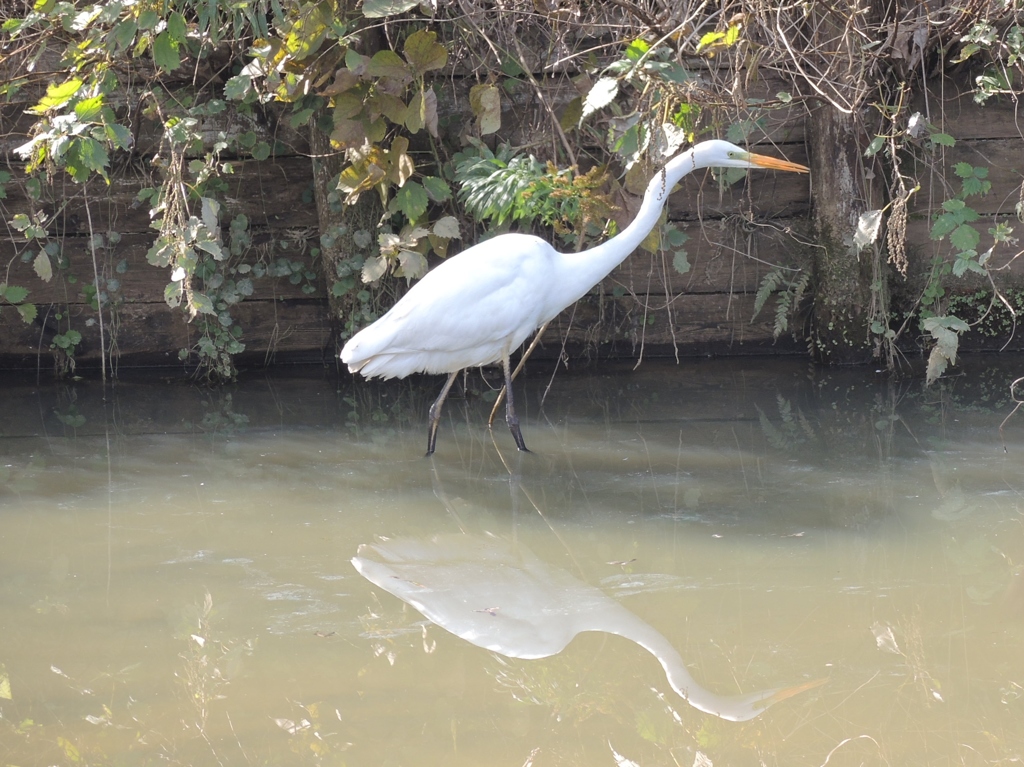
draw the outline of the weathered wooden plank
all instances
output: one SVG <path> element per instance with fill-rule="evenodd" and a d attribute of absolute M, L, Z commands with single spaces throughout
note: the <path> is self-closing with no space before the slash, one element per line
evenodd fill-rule
<path fill-rule="evenodd" d="M 134 234 L 125 235 L 119 242 L 97 249 L 97 261 L 101 278 L 101 289 L 107 290 L 114 299 L 120 302 L 162 303 L 164 290 L 170 279 L 170 269 L 153 266 L 147 262 L 146 255 L 155 237 L 155 233 L 150 235 Z M 51 282 L 44 282 L 38 278 L 31 263 L 18 259 L 12 260 L 5 281 L 30 289 L 29 302 L 81 304 L 86 302 L 83 287 L 94 283 L 92 254 L 88 237 L 72 236 L 59 239 L 62 259 L 67 266 L 56 270 Z M 313 293 L 302 291 L 306 281 L 294 285 L 285 277 L 251 277 L 253 288 L 252 299 L 300 299 L 324 296 L 326 289 L 308 250 L 299 249 L 309 243 L 304 240 L 284 250 L 271 242 L 260 252 L 260 259 L 264 265 L 282 258 L 301 264 L 318 275 L 312 283 Z M 7 248 L 23 248 L 24 244 L 0 239 L 0 252 Z M 116 280 L 117 289 L 110 289 L 106 280 Z M 255 246 L 260 247 L 258 231 Z M 248 262 L 256 259 L 251 253 Z"/>
<path fill-rule="evenodd" d="M 797 104 L 782 106 L 776 100 L 776 94 L 789 89 L 781 78 L 757 79 L 743 94 L 738 94 L 737 101 L 775 101 L 776 105 L 771 108 L 748 107 L 743 114 L 747 140 L 751 145 L 802 144 L 804 140 L 804 106 Z M 548 111 L 533 87 L 524 81 L 504 90 L 501 106 L 501 128 L 498 133 L 499 138 L 515 146 L 531 146 L 558 141 Z M 469 89 L 478 82 L 475 76 L 467 79 L 449 79 L 434 83 L 439 99 L 439 113 L 451 117 L 450 128 L 457 136 L 475 119 L 469 104 Z M 586 87 L 566 77 L 538 77 L 540 93 L 556 115 L 560 115 L 572 99 L 586 95 Z M 721 111 L 734 115 L 739 113 L 733 104 L 722 103 Z M 602 116 L 598 115 L 591 120 L 601 122 Z M 725 138 L 724 131 L 718 137 Z"/>
<path fill-rule="evenodd" d="M 933 258 L 938 258 L 951 262 L 958 251 L 946 239 L 937 241 L 930 238 L 931 222 L 923 218 L 916 217 L 908 221 L 907 232 L 908 251 L 911 255 L 907 281 L 916 288 L 922 287 L 930 272 Z M 989 265 L 996 285 L 1004 289 L 1024 286 L 1024 258 L 1015 258 L 1021 246 L 1003 244 L 991 254 Z M 997 222 L 1002 222 L 1020 232 L 1022 226 L 1015 216 L 990 217 L 975 223 L 975 227 L 982 236 L 979 250 L 983 252 L 993 245 L 992 237 L 986 233 Z M 986 276 L 969 272 L 959 278 L 946 278 L 949 289 L 956 292 L 970 292 L 991 287 Z"/>
<path fill-rule="evenodd" d="M 672 254 L 636 252 L 612 272 L 602 284 L 604 292 L 612 293 L 618 285 L 637 295 L 665 295 L 666 290 L 670 293 L 755 293 L 768 271 L 777 266 L 791 270 L 795 277 L 797 270 L 810 268 L 806 235 L 793 236 L 786 231 L 799 231 L 805 225 L 798 219 L 782 219 L 750 226 L 738 218 L 707 221 L 703 223 L 682 223 L 677 226 L 689 238 L 685 245 L 690 268 L 687 273 L 679 273 L 672 265 Z"/>
<path fill-rule="evenodd" d="M 246 215 L 252 228 L 315 228 L 318 224 L 315 207 L 312 203 L 312 171 L 309 158 L 295 156 L 262 161 L 248 160 L 233 161 L 234 173 L 222 177 L 227 188 L 224 198 L 223 223 L 240 214 Z M 125 173 L 112 175 L 110 185 L 89 184 L 87 198 L 81 186 L 73 183 L 69 178 L 59 180 L 60 186 L 53 191 L 57 198 L 54 203 L 31 200 L 17 179 L 7 185 L 8 198 L 3 203 L 9 215 L 42 210 L 54 219 L 52 232 L 63 234 L 86 234 L 90 215 L 95 232 L 139 233 L 151 231 L 148 206 L 138 202 L 137 196 L 140 190 L 158 183 L 149 178 Z M 12 170 L 17 177 L 23 166 L 15 165 Z"/>
<path fill-rule="evenodd" d="M 644 306 L 628 298 L 586 297 L 577 304 L 575 311 L 568 310 L 553 321 L 544 337 L 543 346 L 538 352 L 541 357 L 558 356 L 564 337 L 567 345 L 578 353 L 593 356 L 637 356 L 642 348 L 645 354 L 671 355 L 676 348 L 682 356 L 806 353 L 806 343 L 793 341 L 787 333 L 777 340 L 772 337 L 774 318 L 770 306 L 753 321 L 754 296 L 750 294 L 694 294 L 675 298 L 668 307 L 662 301 Z"/>
<path fill-rule="evenodd" d="M 806 215 L 810 207 L 810 181 L 807 175 L 772 171 L 752 170 L 742 179 L 729 187 L 720 187 L 711 171 L 698 171 L 683 178 L 677 190 L 670 196 L 668 204 L 668 219 L 674 221 L 690 221 L 742 214 L 749 218 L 785 218 Z M 795 162 L 807 163 L 806 149 L 801 145 L 787 145 L 783 150 L 762 150 Z"/>
<path fill-rule="evenodd" d="M 274 355 L 300 353 L 311 359 L 332 355 L 330 322 L 325 301 L 307 300 L 282 301 L 247 301 L 235 307 L 233 314 L 244 329 L 243 342 L 247 345 L 242 364 L 274 359 Z M 178 365 L 178 349 L 193 347 L 201 334 L 198 324 L 188 324 L 182 310 L 155 303 L 137 303 L 121 306 L 115 314 L 117 323 L 105 327 L 107 347 L 115 350 L 114 358 L 118 364 Z M 57 321 L 52 312 L 43 307 L 36 322 L 26 325 L 11 307 L 3 305 L 0 309 L 0 352 L 10 368 L 35 368 L 38 362 L 43 369 L 52 367 L 51 345 L 55 335 L 67 329 L 67 320 Z M 93 311 L 82 304 L 64 308 L 73 326 L 83 337 L 74 357 L 82 365 L 98 365 L 100 349 L 100 330 Z"/>
<path fill-rule="evenodd" d="M 196 128 L 203 145 L 197 156 L 202 156 L 213 148 L 215 143 L 224 140 L 231 141 L 247 133 L 255 134 L 257 141 L 265 141 L 275 148 L 278 156 L 309 155 L 308 135 L 305 130 L 292 128 L 288 120 L 276 120 L 277 112 L 285 113 L 290 106 L 271 106 L 261 112 L 259 117 L 238 112 L 233 103 L 228 102 L 224 111 L 218 114 L 204 116 Z M 144 89 L 127 88 L 106 96 L 105 103 L 113 109 L 118 120 L 130 130 L 134 142 L 131 148 L 134 155 L 149 158 L 158 152 L 161 146 L 164 130 L 159 120 L 148 116 L 137 107 L 146 101 Z M 13 155 L 13 149 L 29 140 L 32 127 L 40 117 L 24 112 L 36 103 L 28 99 L 28 95 L 42 96 L 42 91 L 34 94 L 20 93 L 19 101 L 0 105 L 0 122 L 4 127 L 0 140 L 0 155 L 10 155 L 11 161 L 20 159 Z M 179 94 L 184 102 L 194 99 L 194 91 L 182 87 Z M 227 161 L 232 156 L 226 152 L 222 158 Z"/>
<path fill-rule="evenodd" d="M 940 211 L 943 202 L 958 195 L 961 191 L 961 181 L 954 172 L 955 164 L 962 162 L 989 169 L 987 178 L 992 184 L 992 190 L 985 196 L 971 196 L 968 201 L 969 205 L 984 216 L 1011 213 L 1024 192 L 1024 139 L 1018 137 L 1012 138 L 960 140 L 936 158 L 936 170 L 932 172 L 922 165 L 912 171 L 922 183 L 923 189 L 911 198 L 910 209 L 912 213 L 926 213 L 932 211 Z"/>
<path fill-rule="evenodd" d="M 1008 97 L 993 97 L 981 105 L 974 100 L 974 73 L 966 71 L 926 82 L 926 89 L 916 89 L 912 101 L 912 111 L 920 112 L 930 123 L 952 135 L 958 140 L 1007 138 L 1020 140 L 1023 132 L 1018 104 Z"/>

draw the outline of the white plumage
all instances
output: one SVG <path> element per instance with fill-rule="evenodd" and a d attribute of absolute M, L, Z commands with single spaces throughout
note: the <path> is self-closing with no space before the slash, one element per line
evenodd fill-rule
<path fill-rule="evenodd" d="M 341 351 L 341 360 L 353 371 L 368 377 L 399 378 L 418 372 L 450 375 L 430 411 L 427 454 L 434 452 L 441 408 L 459 370 L 502 360 L 506 387 L 506 420 L 519 450 L 526 450 L 513 403 L 509 355 L 539 327 L 579 299 L 637 247 L 657 223 L 669 192 L 682 177 L 696 168 L 717 167 L 764 168 L 807 173 L 805 166 L 749 152 L 724 141 L 704 141 L 672 159 L 649 184 L 636 218 L 621 233 L 602 244 L 580 253 L 561 253 L 537 236 L 506 233 L 474 246 L 442 262 L 419 281 L 385 315 L 350 339 Z"/>

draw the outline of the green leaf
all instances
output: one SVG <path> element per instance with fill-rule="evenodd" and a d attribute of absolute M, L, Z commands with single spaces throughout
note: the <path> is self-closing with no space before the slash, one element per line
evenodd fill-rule
<path fill-rule="evenodd" d="M 495 133 L 501 127 L 501 106 L 500 91 L 494 84 L 484 83 L 473 86 L 470 90 L 470 104 L 477 121 L 477 125 L 481 136 Z"/>
<path fill-rule="evenodd" d="M 416 222 L 425 214 L 429 203 L 429 198 L 422 185 L 414 181 L 408 181 L 397 193 L 388 208 L 393 212 L 401 212 L 409 222 Z"/>
<path fill-rule="evenodd" d="M 448 51 L 444 46 L 437 42 L 437 35 L 434 31 L 420 30 L 411 35 L 406 41 L 403 50 L 405 57 L 412 69 L 415 76 L 420 76 L 429 71 L 443 68 L 448 62 Z"/>
<path fill-rule="evenodd" d="M 154 266 L 163 267 L 168 266 L 174 254 L 174 250 L 172 245 L 161 238 L 159 238 L 151 247 L 147 253 L 147 262 Z"/>
<path fill-rule="evenodd" d="M 975 175 L 975 170 L 974 166 L 966 162 L 957 162 L 954 166 L 954 171 L 957 176 L 963 179 L 971 177 Z"/>
<path fill-rule="evenodd" d="M 12 304 L 19 304 L 26 298 L 29 292 L 28 289 L 21 286 L 11 285 L 4 283 L 0 283 L 0 295 L 8 302 Z"/>
<path fill-rule="evenodd" d="M 500 70 L 507 78 L 519 78 L 526 72 L 517 60 L 509 56 L 507 53 L 502 59 Z"/>
<path fill-rule="evenodd" d="M 616 78 L 602 77 L 592 87 L 584 99 L 581 117 L 581 121 L 612 102 L 618 93 L 619 89 L 619 82 Z"/>
<path fill-rule="evenodd" d="M 559 125 L 565 131 L 572 130 L 578 126 L 582 118 L 582 113 L 583 101 L 582 97 L 578 96 L 567 103 L 559 117 Z"/>
<path fill-rule="evenodd" d="M 24 322 L 27 324 L 31 323 L 36 319 L 38 312 L 36 304 L 31 303 L 27 304 L 22 304 L 17 306 L 16 309 Z"/>
<path fill-rule="evenodd" d="M 387 271 L 387 260 L 382 256 L 377 256 L 367 259 L 363 267 L 362 274 L 362 278 L 364 282 L 371 283 L 377 282 Z"/>
<path fill-rule="evenodd" d="M 688 254 L 686 250 L 677 250 L 673 258 L 673 267 L 676 272 L 680 274 L 685 274 L 689 272 L 691 268 L 691 266 L 688 260 Z"/>
<path fill-rule="evenodd" d="M 40 252 L 33 261 L 33 268 L 39 278 L 45 282 L 49 282 L 53 275 L 52 264 L 45 250 Z"/>
<path fill-rule="evenodd" d="M 933 334 L 940 329 L 946 329 L 958 333 L 969 331 L 969 325 L 962 319 L 954 315 L 941 315 L 927 318 L 923 322 L 923 326 L 926 331 Z"/>
<path fill-rule="evenodd" d="M 679 84 L 683 84 L 688 83 L 698 78 L 695 74 L 677 62 L 648 62 L 647 67 L 650 71 L 655 72 L 664 80 Z"/>
<path fill-rule="evenodd" d="M 173 71 L 179 67 L 181 63 L 177 48 L 177 44 L 172 38 L 168 31 L 164 31 L 157 36 L 153 44 L 153 58 L 156 66 L 168 72 Z"/>
<path fill-rule="evenodd" d="M 390 50 L 381 50 L 374 55 L 367 66 L 367 74 L 371 77 L 387 77 L 406 82 L 412 79 L 412 74 L 403 59 L 396 53 Z"/>
<path fill-rule="evenodd" d="M 980 235 L 978 231 L 969 225 L 964 224 L 957 227 L 952 233 L 949 238 L 951 245 L 961 251 L 976 249 L 980 241 Z"/>
<path fill-rule="evenodd" d="M 364 99 L 361 94 L 354 92 L 344 92 L 335 97 L 334 107 L 332 111 L 332 118 L 336 124 L 341 120 L 349 120 L 355 118 L 363 112 L 364 106 Z"/>
<path fill-rule="evenodd" d="M 953 63 L 961 63 L 981 50 L 981 46 L 976 43 L 968 43 L 963 47 L 958 55 L 953 61 Z"/>
<path fill-rule="evenodd" d="M 351 47 L 345 52 L 345 67 L 356 75 L 361 75 L 366 73 L 370 61 L 369 57 L 360 54 Z"/>
<path fill-rule="evenodd" d="M 48 85 L 46 93 L 35 106 L 24 111 L 36 114 L 42 114 L 50 110 L 61 107 L 73 98 L 83 86 L 83 81 L 77 78 L 72 78 L 62 83 Z"/>
<path fill-rule="evenodd" d="M 200 240 L 195 243 L 195 247 L 211 255 L 216 261 L 223 261 L 227 256 L 220 244 L 212 240 Z"/>
<path fill-rule="evenodd" d="M 364 0 L 362 8 L 363 15 L 368 18 L 381 18 L 399 14 L 410 10 L 419 4 L 419 0 Z"/>
<path fill-rule="evenodd" d="M 132 135 L 128 128 L 120 124 L 108 124 L 104 126 L 104 132 L 108 140 L 113 144 L 115 148 L 125 150 L 131 148 L 133 141 Z"/>
<path fill-rule="evenodd" d="M 439 203 L 444 202 L 451 198 L 452 193 L 448 184 L 441 178 L 433 176 L 423 177 L 422 184 L 428 196 L 432 202 Z"/>
<path fill-rule="evenodd" d="M 256 160 L 261 162 L 267 160 L 271 154 L 271 148 L 268 142 L 264 141 L 259 141 L 253 148 L 250 155 Z"/>
<path fill-rule="evenodd" d="M 230 100 L 244 100 L 252 91 L 252 79 L 250 75 L 246 74 L 240 74 L 230 78 L 225 82 L 224 93 L 225 97 Z"/>
<path fill-rule="evenodd" d="M 377 92 L 372 94 L 366 103 L 367 111 L 371 116 L 382 115 L 397 126 L 405 123 L 408 113 L 408 108 L 403 100 L 391 94 L 381 92 Z"/>
<path fill-rule="evenodd" d="M 932 142 L 939 145 L 949 147 L 953 147 L 957 140 L 951 135 L 944 133 L 933 133 L 929 136 Z"/>
<path fill-rule="evenodd" d="M 414 251 L 404 250 L 400 250 L 398 254 L 399 268 L 396 274 L 409 279 L 417 279 L 423 276 L 427 270 L 427 260 L 419 253 Z"/>
<path fill-rule="evenodd" d="M 930 351 L 926 374 L 926 385 L 930 385 L 942 375 L 946 369 L 949 361 L 947 357 L 941 353 L 937 345 Z"/>
<path fill-rule="evenodd" d="M 433 233 L 438 236 L 448 239 L 460 239 L 461 237 L 459 224 L 457 219 L 453 216 L 445 216 L 437 220 L 433 227 Z"/>
<path fill-rule="evenodd" d="M 963 197 L 987 194 L 991 189 L 991 182 L 984 179 L 982 174 L 966 178 L 962 181 Z M 975 171 L 983 171 L 987 174 L 987 168 L 976 168 Z"/>
<path fill-rule="evenodd" d="M 164 300 L 172 308 L 179 306 L 181 302 L 183 291 L 183 283 L 180 281 L 174 281 L 166 284 L 164 291 Z"/>
<path fill-rule="evenodd" d="M 438 119 L 437 112 L 437 97 L 431 86 L 414 95 L 409 104 L 406 116 L 406 126 L 413 134 L 425 127 L 431 135 L 437 136 Z"/>
<path fill-rule="evenodd" d="M 196 311 L 203 314 L 217 314 L 212 299 L 204 293 L 197 291 L 193 291 L 191 299 L 191 307 Z"/>
<path fill-rule="evenodd" d="M 315 110 L 312 108 L 306 108 L 292 114 L 289 119 L 289 123 L 292 129 L 297 129 L 307 124 L 310 118 L 314 114 Z"/>
<path fill-rule="evenodd" d="M 138 24 L 141 29 L 146 30 L 151 30 L 156 26 L 160 19 L 158 14 L 155 10 L 147 9 L 141 12 L 138 19 Z"/>
<path fill-rule="evenodd" d="M 64 350 L 72 349 L 80 343 L 82 338 L 80 332 L 69 328 L 65 333 L 54 336 L 53 341 L 54 345 Z"/>
<path fill-rule="evenodd" d="M 185 42 L 187 37 L 187 28 L 185 20 L 180 12 L 175 11 L 170 14 L 167 20 L 166 29 L 175 47 Z"/>
<path fill-rule="evenodd" d="M 870 157 L 876 154 L 884 147 L 885 139 L 883 136 L 877 136 L 872 139 L 863 156 Z"/>
<path fill-rule="evenodd" d="M 126 19 L 117 24 L 111 33 L 111 37 L 117 49 L 122 50 L 130 48 L 138 31 L 138 25 L 134 19 Z"/>
<path fill-rule="evenodd" d="M 690 237 L 687 233 L 679 229 L 675 225 L 670 225 L 665 227 L 664 237 L 666 242 L 670 247 L 678 249 L 688 241 Z"/>
<path fill-rule="evenodd" d="M 941 239 L 957 228 L 958 222 L 957 217 L 947 213 L 939 216 L 933 224 L 930 234 L 931 239 L 936 240 Z"/>
<path fill-rule="evenodd" d="M 84 138 L 72 143 L 78 160 L 83 164 L 86 169 L 105 175 L 106 169 L 109 159 L 106 147 L 100 142 L 91 138 Z M 83 180 L 76 174 L 76 180 Z M 69 151 L 69 157 L 73 154 Z"/>
<path fill-rule="evenodd" d="M 625 57 L 629 60 L 634 63 L 638 62 L 651 48 L 650 44 L 642 38 L 638 38 L 629 43 L 624 52 Z"/>
<path fill-rule="evenodd" d="M 103 103 L 104 97 L 101 95 L 82 100 L 77 103 L 74 108 L 75 115 L 83 122 L 98 122 L 102 113 Z"/>

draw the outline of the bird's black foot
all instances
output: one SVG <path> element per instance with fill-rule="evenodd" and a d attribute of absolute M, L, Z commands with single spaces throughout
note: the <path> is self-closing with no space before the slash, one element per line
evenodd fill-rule
<path fill-rule="evenodd" d="M 509 428 L 518 450 L 522 452 L 531 452 L 526 445 L 519 426 L 518 419 L 513 423 L 509 423 Z"/>

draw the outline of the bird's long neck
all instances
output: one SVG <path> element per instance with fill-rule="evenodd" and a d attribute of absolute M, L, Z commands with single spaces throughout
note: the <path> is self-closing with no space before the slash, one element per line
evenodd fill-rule
<path fill-rule="evenodd" d="M 731 696 L 718 695 L 699 685 L 689 673 L 683 660 L 673 645 L 655 629 L 617 603 L 614 608 L 609 608 L 589 626 L 588 630 L 603 631 L 624 637 L 636 643 L 655 656 L 665 672 L 669 685 L 694 708 L 729 721 L 745 721 L 755 718 L 774 702 L 776 690 L 767 690 L 745 695 Z"/>
<path fill-rule="evenodd" d="M 669 194 L 677 182 L 694 168 L 693 150 L 689 149 L 672 159 L 649 183 L 639 210 L 633 221 L 614 237 L 599 245 L 575 254 L 563 254 L 564 273 L 561 277 L 565 295 L 570 293 L 570 286 L 574 287 L 573 293 L 578 293 L 573 301 L 580 297 L 609 273 L 639 246 L 657 224 Z"/>

